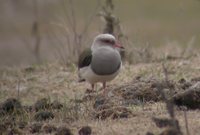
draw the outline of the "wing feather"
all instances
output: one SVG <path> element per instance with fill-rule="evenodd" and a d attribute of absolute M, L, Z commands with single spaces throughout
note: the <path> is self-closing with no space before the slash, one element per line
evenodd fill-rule
<path fill-rule="evenodd" d="M 91 49 L 87 49 L 83 51 L 79 57 L 78 63 L 78 67 L 79 69 L 84 67 L 89 66 L 92 60 L 92 53 Z"/>

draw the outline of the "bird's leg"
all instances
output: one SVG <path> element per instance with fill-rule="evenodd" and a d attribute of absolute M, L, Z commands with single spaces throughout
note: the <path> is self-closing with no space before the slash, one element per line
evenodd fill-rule
<path fill-rule="evenodd" d="M 94 91 L 94 86 L 96 85 L 92 84 L 91 85 L 92 91 Z"/>
<path fill-rule="evenodd" d="M 95 85 L 93 84 L 91 84 L 91 89 L 87 89 L 86 92 L 86 93 L 90 93 L 94 92 L 94 89 Z"/>
<path fill-rule="evenodd" d="M 103 84 L 103 94 L 106 95 L 106 82 L 101 83 Z"/>
<path fill-rule="evenodd" d="M 105 91 L 106 86 L 106 82 L 103 82 L 103 88 Z"/>

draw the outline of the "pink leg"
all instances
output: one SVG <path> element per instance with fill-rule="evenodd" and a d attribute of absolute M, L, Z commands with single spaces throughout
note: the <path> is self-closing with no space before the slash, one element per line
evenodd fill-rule
<path fill-rule="evenodd" d="M 86 93 L 90 93 L 94 92 L 94 84 L 91 84 L 91 89 L 87 89 L 86 92 Z"/>
<path fill-rule="evenodd" d="M 105 91 L 106 86 L 106 82 L 103 82 L 103 88 Z"/>
<path fill-rule="evenodd" d="M 92 91 L 94 91 L 94 86 L 96 85 L 92 84 L 91 85 Z"/>
<path fill-rule="evenodd" d="M 103 94 L 106 95 L 106 82 L 103 82 Z"/>

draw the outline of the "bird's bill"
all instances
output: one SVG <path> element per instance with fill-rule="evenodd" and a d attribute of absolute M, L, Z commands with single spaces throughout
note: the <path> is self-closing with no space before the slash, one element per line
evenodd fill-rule
<path fill-rule="evenodd" d="M 124 47 L 119 43 L 117 43 L 113 46 L 120 49 L 124 49 Z"/>

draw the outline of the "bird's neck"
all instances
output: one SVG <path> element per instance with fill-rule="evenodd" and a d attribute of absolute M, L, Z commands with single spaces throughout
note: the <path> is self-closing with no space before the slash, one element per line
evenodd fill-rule
<path fill-rule="evenodd" d="M 93 45 L 92 44 L 91 49 L 93 52 L 103 48 L 105 49 L 112 50 L 116 50 L 110 46 L 106 45 Z"/>

